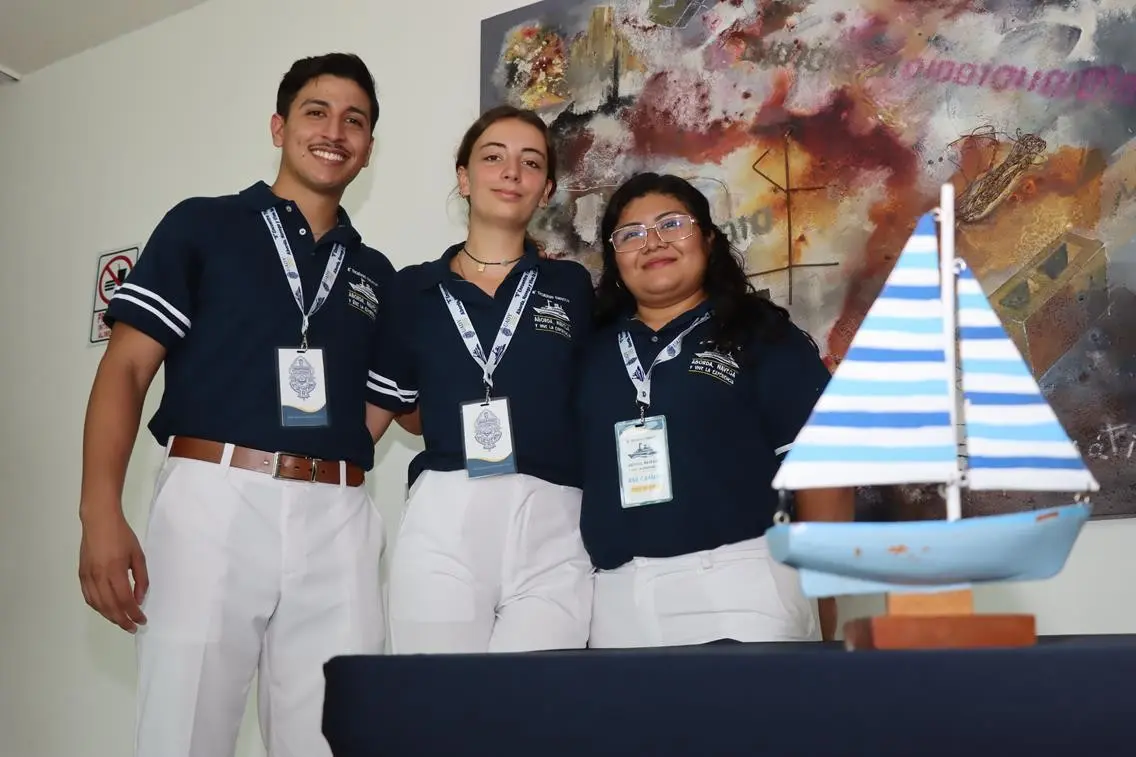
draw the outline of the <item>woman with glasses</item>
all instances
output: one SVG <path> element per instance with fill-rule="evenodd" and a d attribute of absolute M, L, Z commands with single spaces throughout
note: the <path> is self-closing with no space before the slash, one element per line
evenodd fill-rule
<path fill-rule="evenodd" d="M 594 296 L 590 274 L 576 262 L 544 259 L 525 232 L 538 207 L 546 204 L 556 185 L 556 157 L 550 133 L 538 114 L 502 105 L 483 114 L 464 134 L 455 161 L 459 192 L 469 205 L 468 234 L 435 260 L 400 270 L 388 288 L 385 323 L 368 383 L 369 425 L 383 431 L 393 416 L 418 408 L 425 448 L 410 464 L 408 501 L 390 563 L 389 612 L 393 653 L 501 652 L 586 646 L 592 598 L 592 568 L 579 533 L 580 479 L 571 397 L 576 364 L 589 331 Z"/>
<path fill-rule="evenodd" d="M 632 647 L 706 643 L 720 638 L 744 641 L 815 640 L 821 636 L 814 608 L 800 591 L 796 572 L 772 560 L 763 539 L 778 504 L 771 480 L 830 377 L 812 340 L 791 322 L 787 311 L 754 292 L 724 233 L 712 221 L 707 198 L 688 182 L 675 176 L 644 173 L 631 178 L 614 193 L 602 218 L 603 270 L 597 293 L 596 330 L 583 363 L 577 406 L 582 436 L 584 476 L 581 529 L 596 571 L 590 647 Z M 853 515 L 851 490 L 811 490 L 796 493 L 796 520 L 848 520 Z M 833 600 L 821 601 L 820 624 L 825 639 L 833 638 L 836 619 Z"/>

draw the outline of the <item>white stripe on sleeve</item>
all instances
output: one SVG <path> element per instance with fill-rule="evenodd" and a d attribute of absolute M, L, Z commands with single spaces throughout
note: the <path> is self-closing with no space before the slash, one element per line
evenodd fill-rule
<path fill-rule="evenodd" d="M 156 293 L 150 290 L 127 281 L 119 287 L 112 298 L 112 302 L 117 299 L 129 302 L 153 314 L 158 318 L 172 331 L 180 337 L 184 337 L 191 324 L 190 319 L 167 300 Z"/>
<path fill-rule="evenodd" d="M 419 393 L 417 390 L 408 390 L 402 389 L 392 380 L 378 374 L 373 371 L 368 371 L 369 375 L 367 387 L 375 392 L 389 396 L 394 397 L 404 403 L 411 404 L 417 400 Z"/>

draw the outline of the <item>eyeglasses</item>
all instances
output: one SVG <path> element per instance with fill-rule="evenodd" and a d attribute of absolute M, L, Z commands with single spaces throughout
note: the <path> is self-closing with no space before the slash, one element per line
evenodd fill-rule
<path fill-rule="evenodd" d="M 616 253 L 634 253 L 647 247 L 648 232 L 654 228 L 660 240 L 665 243 L 677 242 L 692 236 L 695 232 L 697 221 L 687 214 L 672 214 L 661 219 L 655 224 L 650 226 L 643 224 L 629 224 L 616 229 L 610 237 L 610 241 Z"/>

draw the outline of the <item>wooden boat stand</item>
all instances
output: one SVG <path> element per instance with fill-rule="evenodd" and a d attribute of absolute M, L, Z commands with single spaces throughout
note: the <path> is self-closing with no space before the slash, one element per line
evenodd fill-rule
<path fill-rule="evenodd" d="M 844 624 L 845 648 L 850 651 L 891 649 L 896 650 L 966 648 L 1025 647 L 1036 644 L 1036 618 L 1027 614 L 975 614 L 972 589 L 927 593 L 888 593 L 887 598 L 887 611 L 885 615 L 851 620 Z"/>

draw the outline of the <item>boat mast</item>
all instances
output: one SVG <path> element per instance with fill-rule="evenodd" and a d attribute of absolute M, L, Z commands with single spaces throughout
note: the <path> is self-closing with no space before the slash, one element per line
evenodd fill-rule
<path fill-rule="evenodd" d="M 955 262 L 955 192 L 953 184 L 948 181 L 942 185 L 939 211 L 940 237 L 941 298 L 943 306 L 944 342 L 948 382 L 949 410 L 956 451 L 959 447 L 958 426 L 959 422 L 958 355 L 957 317 L 958 307 Z M 961 492 L 960 488 L 961 472 L 956 458 L 956 475 L 946 483 L 945 495 L 947 520 L 957 520 L 961 518 Z"/>

